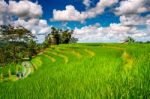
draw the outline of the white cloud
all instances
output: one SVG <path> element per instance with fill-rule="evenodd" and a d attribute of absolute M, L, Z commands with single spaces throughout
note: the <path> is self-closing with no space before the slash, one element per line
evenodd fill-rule
<path fill-rule="evenodd" d="M 33 31 L 33 35 L 34 33 L 35 35 L 38 34 L 43 35 L 47 33 L 50 33 L 51 30 L 46 21 L 46 20 L 35 19 L 31 19 L 27 21 L 20 19 L 14 22 L 15 27 L 16 26 L 20 25 L 25 27 L 26 28 L 31 31 Z"/>
<path fill-rule="evenodd" d="M 127 0 L 125 1 L 121 1 L 120 6 L 116 8 L 116 12 L 115 13 L 120 16 L 120 23 L 118 24 L 114 23 L 107 27 L 102 27 L 98 22 L 94 25 L 85 26 L 80 29 L 79 28 L 75 28 L 74 33 L 74 37 L 75 37 L 79 38 L 79 42 L 119 42 L 123 40 L 128 36 L 132 36 L 133 37 L 137 40 L 149 40 L 150 36 L 150 15 L 149 15 L 142 17 L 137 14 L 142 13 L 150 10 L 150 4 L 149 0 Z M 0 25 L 3 24 L 9 23 L 13 24 L 17 26 L 19 25 L 23 26 L 31 31 L 34 35 L 38 35 L 39 42 L 41 42 L 44 40 L 45 34 L 47 34 L 51 32 L 50 26 L 48 26 L 48 24 L 46 20 L 39 19 L 43 12 L 42 11 L 42 7 L 36 3 L 34 3 L 28 0 L 20 1 L 18 2 L 10 0 L 8 5 L 4 0 L 0 0 Z M 89 18 L 93 18 L 103 13 L 106 7 L 109 7 L 118 2 L 118 0 L 107 0 L 100 0 L 96 5 L 96 7 L 87 10 L 82 12 L 77 11 L 74 6 L 70 5 L 66 6 L 66 10 L 54 10 L 53 13 L 53 20 L 56 21 L 79 21 L 83 22 L 87 19 Z M 84 0 L 83 2 L 87 7 L 90 6 L 90 0 Z M 14 20 L 12 16 L 19 16 L 17 17 L 19 18 Z"/>
<path fill-rule="evenodd" d="M 4 0 L 0 0 L 0 25 L 5 24 L 11 24 L 13 21 L 13 16 L 15 16 L 15 21 L 16 19 L 16 17 L 24 19 L 22 18 L 37 18 L 41 16 L 43 12 L 42 11 L 42 7 L 36 3 L 34 3 L 30 1 L 26 0 L 17 2 L 18 1 L 9 1 L 9 4 L 7 4 Z"/>
<path fill-rule="evenodd" d="M 134 26 L 128 26 L 121 24 L 123 23 L 118 24 L 114 23 L 115 24 L 110 24 L 110 26 L 108 27 L 100 27 L 100 26 L 98 27 L 94 25 L 92 26 L 93 25 L 87 26 L 85 26 L 80 29 L 79 28 L 75 28 L 74 33 L 74 37 L 78 38 L 79 40 L 79 42 L 121 42 L 128 36 L 130 36 L 137 40 L 141 40 L 144 41 L 148 40 L 149 37 L 150 39 L 150 34 L 149 29 L 150 31 L 150 26 L 148 26 L 145 28 L 141 29 L 133 25 Z M 144 38 L 146 39 L 143 39 Z"/>
<path fill-rule="evenodd" d="M 41 19 L 40 21 L 39 19 L 39 26 L 43 27 L 47 27 L 48 25 L 46 20 Z"/>
<path fill-rule="evenodd" d="M 9 24 L 16 26 L 22 26 L 31 31 L 33 35 L 35 35 L 37 38 L 38 42 L 42 42 L 44 39 L 45 35 L 46 35 L 51 32 L 51 28 L 48 24 L 46 20 L 40 19 L 39 18 L 42 14 L 43 13 L 42 8 L 41 6 L 36 3 L 34 3 L 28 0 L 18 1 L 20 2 L 10 0 L 8 4 L 3 0 L 0 0 L 0 25 Z M 15 19 L 14 17 L 15 15 Z"/>
<path fill-rule="evenodd" d="M 61 11 L 59 10 L 54 10 L 53 13 L 54 17 L 53 15 L 53 20 L 62 21 L 79 21 L 77 20 L 81 21 L 86 17 L 82 15 L 84 14 L 82 14 L 75 9 L 74 6 L 70 5 L 68 5 L 67 7 L 66 5 L 66 10 Z"/>
<path fill-rule="evenodd" d="M 146 24 L 150 26 L 150 20 L 149 18 L 146 22 Z"/>
<path fill-rule="evenodd" d="M 7 5 L 6 2 L 4 2 L 3 0 L 1 1 L 0 2 L 0 13 L 4 13 L 6 10 Z"/>
<path fill-rule="evenodd" d="M 6 2 L 2 0 L 0 2 L 0 25 L 5 24 L 3 23 L 8 23 L 9 17 L 7 14 L 7 6 L 8 6 Z"/>
<path fill-rule="evenodd" d="M 120 6 L 116 8 L 115 9 L 115 14 L 120 16 L 120 24 L 123 26 L 129 27 L 129 30 L 124 32 L 122 31 L 122 33 L 133 37 L 137 40 L 139 40 L 144 41 L 149 40 L 150 36 L 150 28 L 149 23 L 150 15 L 140 16 L 140 13 L 149 12 L 150 10 L 150 4 L 149 0 L 125 0 L 120 2 Z"/>
<path fill-rule="evenodd" d="M 42 11 L 42 7 L 36 3 L 33 3 L 29 1 L 18 1 L 20 2 L 13 1 L 9 1 L 8 12 L 16 16 L 21 17 L 32 17 L 32 18 L 41 16 L 43 12 Z"/>
<path fill-rule="evenodd" d="M 51 27 L 48 25 L 46 20 L 38 19 L 31 19 L 27 21 L 20 19 L 14 22 L 15 27 L 16 26 L 20 25 L 25 27 L 27 29 L 31 31 L 34 36 L 35 34 L 36 38 L 37 36 L 38 42 L 43 42 L 44 40 L 45 35 L 49 34 L 50 32 L 51 34 Z"/>
<path fill-rule="evenodd" d="M 120 22 L 124 25 L 132 26 L 133 25 L 146 25 L 144 24 L 148 23 L 149 18 L 150 20 L 150 15 L 144 16 L 144 17 L 137 15 L 123 15 L 121 16 L 120 17 Z"/>
<path fill-rule="evenodd" d="M 120 6 L 116 8 L 116 12 L 114 12 L 118 15 L 121 15 L 126 14 L 124 15 L 129 14 L 133 14 L 142 13 L 148 11 L 150 8 L 149 4 L 150 6 L 150 1 L 148 0 L 124 0 L 126 1 L 121 1 Z"/>
<path fill-rule="evenodd" d="M 91 2 L 90 0 L 83 0 L 83 4 L 87 7 L 89 7 Z"/>
<path fill-rule="evenodd" d="M 67 5 L 65 10 L 53 10 L 53 19 L 51 20 L 58 21 L 82 21 L 82 22 L 89 18 L 93 18 L 97 16 L 98 15 L 102 14 L 103 13 L 105 8 L 108 7 L 109 7 L 118 2 L 118 0 L 112 0 L 108 2 L 109 1 L 104 0 L 100 0 L 96 5 L 97 6 L 86 11 L 80 12 L 78 10 L 77 11 L 73 5 Z"/>

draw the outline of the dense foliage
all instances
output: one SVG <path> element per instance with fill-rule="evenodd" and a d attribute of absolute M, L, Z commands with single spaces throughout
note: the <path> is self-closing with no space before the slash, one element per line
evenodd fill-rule
<path fill-rule="evenodd" d="M 75 43 L 79 40 L 78 39 L 73 37 L 72 34 L 73 34 L 73 30 L 69 30 L 69 29 L 66 30 L 58 29 L 54 27 L 51 28 L 51 33 L 46 37 L 45 44 L 50 44 L 55 45 L 62 44 Z"/>
<path fill-rule="evenodd" d="M 23 59 L 24 58 L 29 57 L 29 52 L 28 47 L 29 49 L 28 42 L 33 39 L 34 35 L 33 37 L 32 33 L 23 27 L 19 26 L 20 27 L 14 27 L 10 25 L 3 25 L 1 26 L 0 27 L 0 43 L 1 45 L 0 50 L 0 54 L 1 56 L 0 61 L 3 66 L 7 63 L 11 63 L 12 62 L 17 63 L 22 61 Z"/>
<path fill-rule="evenodd" d="M 35 40 L 35 36 L 32 35 L 32 33 L 23 27 L 22 26 L 14 27 L 10 25 L 1 25 L 0 28 L 0 63 L 1 66 L 4 66 L 9 63 L 20 63 L 26 59 L 31 60 L 32 56 L 34 56 L 38 53 L 42 51 L 46 48 L 47 48 L 51 45 L 60 44 L 66 44 L 71 42 L 74 43 L 78 40 L 77 39 L 72 37 L 73 31 L 71 30 L 65 30 L 59 29 L 52 27 L 51 30 L 52 30 L 51 33 L 46 36 L 45 41 L 41 44 L 37 44 Z"/>

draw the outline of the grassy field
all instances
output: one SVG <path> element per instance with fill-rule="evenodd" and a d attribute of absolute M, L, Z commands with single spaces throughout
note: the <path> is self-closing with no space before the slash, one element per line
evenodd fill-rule
<path fill-rule="evenodd" d="M 104 99 L 110 98 L 137 99 L 139 98 L 150 99 L 150 44 L 72 44 L 68 45 L 64 45 L 54 46 L 47 49 L 32 60 L 31 62 L 33 65 L 34 72 L 32 72 L 29 76 L 24 79 L 8 82 L 4 82 L 0 83 L 0 99 L 54 99 L 52 98 L 59 99 Z"/>

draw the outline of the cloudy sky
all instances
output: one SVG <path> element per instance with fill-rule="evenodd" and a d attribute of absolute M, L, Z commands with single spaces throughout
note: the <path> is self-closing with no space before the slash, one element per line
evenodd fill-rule
<path fill-rule="evenodd" d="M 0 25 L 7 24 L 12 24 L 16 26 L 21 25 L 30 30 L 33 34 L 38 35 L 38 42 L 42 42 L 44 39 L 45 35 L 46 35 L 51 32 L 51 26 L 53 26 L 66 29 L 67 28 L 74 29 L 74 34 L 73 36 L 79 39 L 79 42 L 121 42 L 128 36 L 130 36 L 139 41 L 145 41 L 150 40 L 150 0 L 56 0 L 15 0 L 0 0 Z"/>

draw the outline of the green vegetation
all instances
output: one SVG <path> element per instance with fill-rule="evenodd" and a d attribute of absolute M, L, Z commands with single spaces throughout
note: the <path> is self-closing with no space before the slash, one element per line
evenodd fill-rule
<path fill-rule="evenodd" d="M 31 32 L 24 28 L 25 27 L 18 26 L 20 27 L 16 27 L 9 25 L 4 25 L 0 26 L 0 65 L 2 65 L 4 67 L 9 64 L 12 63 L 18 64 L 19 63 L 23 61 L 23 58 L 29 57 L 28 42 L 34 38 L 34 37 Z"/>
<path fill-rule="evenodd" d="M 34 35 L 29 31 L 25 28 L 21 26 L 16 27 L 11 25 L 0 25 L 0 71 L 2 71 L 1 74 L 1 82 L 4 81 L 17 80 L 17 78 L 23 78 L 30 74 L 31 72 L 31 70 L 37 70 L 37 66 L 33 63 L 28 62 L 32 60 L 32 58 L 36 56 L 39 53 L 43 52 L 45 49 L 50 47 L 50 45 L 67 44 L 71 42 L 74 43 L 78 40 L 77 39 L 72 37 L 73 30 L 63 30 L 52 27 L 51 29 L 52 31 L 46 37 L 45 41 L 41 44 L 37 44 L 35 35 Z M 64 57 L 63 55 L 60 57 Z M 4 80 L 2 79 L 5 78 Z"/>
<path fill-rule="evenodd" d="M 31 72 L 29 76 L 24 79 L 8 82 L 0 82 L 0 99 L 54 99 L 52 98 L 59 99 L 68 99 L 66 98 L 73 99 L 71 98 L 80 99 L 92 99 L 123 98 L 135 99 L 139 98 L 146 99 L 150 98 L 150 53 L 149 48 L 150 50 L 150 44 L 69 44 L 65 45 L 52 46 L 46 49 L 31 60 L 31 67 L 26 71 Z M 7 69 L 5 74 L 3 72 L 2 68 L 0 68 L 0 81 L 3 81 L 5 79 L 4 75 L 6 75 L 12 76 L 12 71 L 16 71 L 16 69 Z"/>
<path fill-rule="evenodd" d="M 137 41 L 133 40 L 135 39 L 129 36 L 125 39 L 125 41 L 123 42 L 130 43 L 135 43 Z"/>
<path fill-rule="evenodd" d="M 43 45 L 45 46 L 43 47 L 48 47 L 51 43 L 51 45 L 66 44 L 71 43 L 75 43 L 79 40 L 78 39 L 73 37 L 72 34 L 73 34 L 73 30 L 69 30 L 69 29 L 64 30 L 53 27 L 51 29 L 51 33 L 46 36 L 45 41 Z"/>

